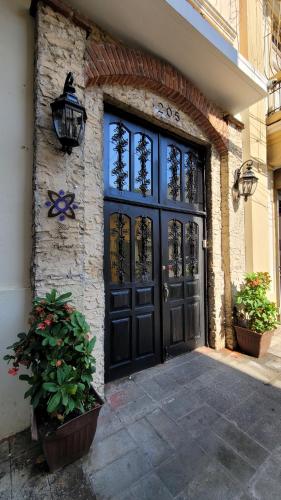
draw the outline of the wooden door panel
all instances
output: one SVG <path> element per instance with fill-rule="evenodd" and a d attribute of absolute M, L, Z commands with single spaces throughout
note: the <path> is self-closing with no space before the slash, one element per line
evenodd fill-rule
<path fill-rule="evenodd" d="M 187 298 L 199 297 L 200 295 L 200 281 L 199 279 L 195 279 L 186 283 L 186 294 Z"/>
<path fill-rule="evenodd" d="M 163 291 L 162 295 L 163 321 L 163 335 L 165 352 L 172 355 L 187 351 L 204 344 L 204 259 L 202 246 L 203 234 L 203 223 L 201 218 L 188 214 L 166 211 L 162 211 L 161 218 L 162 248 L 162 273 Z"/>
<path fill-rule="evenodd" d="M 154 324 L 155 324 L 154 317 L 154 312 L 149 312 L 145 314 L 141 314 L 136 316 L 136 325 L 137 347 L 137 357 L 141 357 L 145 355 L 154 354 L 155 337 L 155 333 Z M 143 332 L 147 332 L 144 336 Z"/>
<path fill-rule="evenodd" d="M 184 342 L 184 328 L 185 324 L 184 317 L 184 304 L 180 305 L 174 306 L 172 304 L 170 307 L 170 341 L 172 345 L 174 345 L 180 342 Z"/>
<path fill-rule="evenodd" d="M 131 358 L 131 338 L 132 334 L 131 323 L 131 317 L 123 317 L 125 318 L 115 319 L 110 321 L 110 327 L 111 349 L 111 360 L 112 364 L 117 364 L 129 362 Z"/>
<path fill-rule="evenodd" d="M 131 307 L 131 290 L 112 290 L 110 293 L 110 311 L 119 311 L 125 309 L 130 309 Z"/>
<path fill-rule="evenodd" d="M 159 211 L 144 207 L 134 206 L 118 203 L 106 202 L 105 209 L 105 265 L 106 287 L 106 334 L 105 343 L 107 380 L 112 380 L 157 363 L 161 361 L 160 315 L 159 302 Z"/>
<path fill-rule="evenodd" d="M 187 340 L 193 340 L 197 338 L 200 338 L 201 331 L 200 322 L 200 300 L 199 300 L 191 302 L 187 302 L 186 307 L 186 323 L 187 327 L 186 332 Z"/>
<path fill-rule="evenodd" d="M 184 283 L 168 283 L 169 295 L 170 302 L 172 300 L 174 300 L 184 299 Z"/>
<path fill-rule="evenodd" d="M 144 306 L 153 305 L 154 303 L 154 287 L 146 287 L 142 288 L 137 288 L 136 291 L 136 306 Z"/>

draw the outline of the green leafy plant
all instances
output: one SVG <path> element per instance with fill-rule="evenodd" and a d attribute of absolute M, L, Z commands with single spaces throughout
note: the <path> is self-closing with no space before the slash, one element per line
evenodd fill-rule
<path fill-rule="evenodd" d="M 278 324 L 277 318 L 278 312 L 276 305 L 267 298 L 267 293 L 270 287 L 271 279 L 269 274 L 265 272 L 247 273 L 246 275 L 244 283 L 236 296 L 236 305 L 238 316 L 238 321 L 244 323 L 250 329 L 259 333 L 263 333 L 266 331 L 275 329 Z"/>
<path fill-rule="evenodd" d="M 95 359 L 92 354 L 96 338 L 91 338 L 89 331 L 89 326 L 83 315 L 68 303 L 72 293 L 59 294 L 54 289 L 43 298 L 34 298 L 30 320 L 30 328 L 28 333 L 19 333 L 17 342 L 7 348 L 14 352 L 3 358 L 14 366 L 7 371 L 12 375 L 17 375 L 21 364 L 30 369 L 30 374 L 20 374 L 18 378 L 26 382 L 31 386 L 25 394 L 25 398 L 30 397 L 34 408 L 38 407 L 48 415 L 62 421 L 72 413 L 83 413 L 94 406 L 94 398 L 91 392 L 91 385 L 93 374 L 95 370 Z"/>

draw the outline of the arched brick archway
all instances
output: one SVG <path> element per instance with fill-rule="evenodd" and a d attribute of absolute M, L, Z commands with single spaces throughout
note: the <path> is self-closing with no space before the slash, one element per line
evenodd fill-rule
<path fill-rule="evenodd" d="M 220 154 L 226 154 L 228 147 L 228 125 L 223 119 L 223 113 L 206 99 L 202 93 L 195 87 L 178 71 L 172 66 L 144 52 L 113 43 L 98 43 L 91 41 L 88 45 L 86 51 L 86 85 L 107 84 L 118 84 L 146 88 L 171 101 L 187 113 L 202 130 L 217 149 Z"/>

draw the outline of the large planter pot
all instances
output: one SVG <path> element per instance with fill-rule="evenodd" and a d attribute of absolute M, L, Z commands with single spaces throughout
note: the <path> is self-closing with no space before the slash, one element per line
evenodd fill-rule
<path fill-rule="evenodd" d="M 238 345 L 242 352 L 258 358 L 266 354 L 270 345 L 272 336 L 274 331 L 268 331 L 261 334 L 246 328 L 238 326 L 234 326 L 237 338 Z"/>
<path fill-rule="evenodd" d="M 93 389 L 97 404 L 93 409 L 81 415 L 76 417 L 60 426 L 53 432 L 44 436 L 39 436 L 42 443 L 44 454 L 49 468 L 51 472 L 71 463 L 88 453 L 94 438 L 96 432 L 97 422 L 100 410 L 104 402 Z M 38 437 L 38 424 L 35 412 L 32 422 L 32 437 Z"/>

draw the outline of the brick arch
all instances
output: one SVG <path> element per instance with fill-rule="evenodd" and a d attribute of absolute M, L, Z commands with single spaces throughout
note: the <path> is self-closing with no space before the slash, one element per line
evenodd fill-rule
<path fill-rule="evenodd" d="M 228 147 L 228 128 L 221 111 L 210 102 L 204 96 L 194 85 L 172 66 L 144 52 L 113 43 L 98 43 L 91 40 L 86 51 L 86 86 L 101 84 L 115 84 L 128 85 L 146 88 L 171 101 L 183 111 L 187 113 L 202 130 L 214 145 L 220 154 L 226 154 Z"/>

